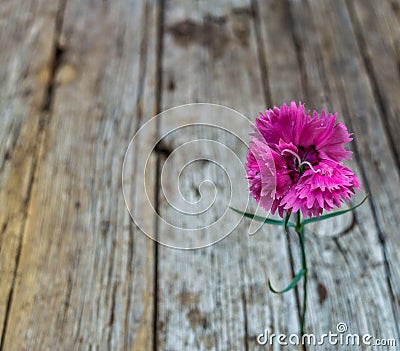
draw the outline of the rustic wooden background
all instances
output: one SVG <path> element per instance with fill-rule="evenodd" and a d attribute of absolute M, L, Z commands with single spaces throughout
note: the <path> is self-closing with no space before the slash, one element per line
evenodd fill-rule
<path fill-rule="evenodd" d="M 0 350 L 257 350 L 256 336 L 268 328 L 280 334 L 298 331 L 298 296 L 293 291 L 280 297 L 266 292 L 267 276 L 279 287 L 289 281 L 297 267 L 298 251 L 277 228 L 265 227 L 260 235 L 246 236 L 247 221 L 220 243 L 203 250 L 183 251 L 156 245 L 133 224 L 125 206 L 121 186 L 121 168 L 127 145 L 139 127 L 158 112 L 187 102 L 211 102 L 229 106 L 252 118 L 267 106 L 293 100 L 306 102 L 307 106 L 336 111 L 355 134 L 353 167 L 362 180 L 364 190 L 371 194 L 369 201 L 352 215 L 316 226 L 309 230 L 307 244 L 311 274 L 307 331 L 321 334 L 335 329 L 338 322 L 347 322 L 350 331 L 399 340 L 400 262 L 399 139 L 400 125 L 400 0 L 220 0 L 216 1 L 144 0 L 83 1 L 79 0 L 2 0 L 0 10 Z M 178 145 L 169 140 L 148 159 L 153 166 L 151 195 L 155 197 L 160 214 L 174 216 L 160 194 L 156 175 L 166 155 Z M 166 230 L 154 214 L 144 214 L 156 233 Z M 197 168 L 193 181 L 201 180 L 204 172 L 214 173 L 206 166 Z M 151 144 L 158 131 L 153 129 L 142 142 Z M 135 192 L 135 206 L 140 209 L 144 193 Z M 198 131 L 184 130 L 186 140 L 197 137 Z M 188 185 L 183 191 L 196 198 L 195 189 Z M 331 350 L 333 346 L 323 345 L 317 350 Z M 132 180 L 139 170 L 131 168 Z"/>

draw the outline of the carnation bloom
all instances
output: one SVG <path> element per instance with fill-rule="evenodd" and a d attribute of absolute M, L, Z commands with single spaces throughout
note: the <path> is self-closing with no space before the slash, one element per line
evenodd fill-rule
<path fill-rule="evenodd" d="M 284 211 L 293 212 L 301 211 L 304 217 L 320 216 L 324 209 L 329 211 L 354 194 L 354 189 L 360 189 L 359 181 L 355 174 L 341 162 L 345 159 L 350 159 L 351 152 L 345 149 L 343 145 L 353 140 L 344 124 L 336 121 L 336 114 L 326 114 L 324 110 L 319 115 L 315 110 L 312 115 L 304 110 L 304 104 L 291 102 L 290 106 L 284 105 L 267 110 L 265 114 L 261 113 L 254 128 L 247 158 L 247 178 L 250 185 L 249 189 L 251 194 L 259 204 L 267 211 L 271 210 L 274 215 L 277 209 L 280 216 L 284 217 Z"/>

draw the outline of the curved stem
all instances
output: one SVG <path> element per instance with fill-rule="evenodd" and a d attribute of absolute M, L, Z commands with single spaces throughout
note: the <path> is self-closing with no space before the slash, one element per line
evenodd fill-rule
<path fill-rule="evenodd" d="M 303 301 L 300 325 L 300 334 L 301 338 L 304 334 L 305 322 L 306 311 L 307 305 L 307 264 L 305 246 L 305 238 L 304 225 L 302 225 L 300 218 L 300 210 L 297 214 L 297 220 L 295 228 L 296 232 L 299 236 L 301 249 L 301 254 L 302 268 L 304 271 L 303 297 Z"/>

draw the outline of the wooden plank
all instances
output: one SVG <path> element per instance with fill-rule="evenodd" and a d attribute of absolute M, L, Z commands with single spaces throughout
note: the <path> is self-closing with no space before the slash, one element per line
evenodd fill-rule
<path fill-rule="evenodd" d="M 303 101 L 306 96 L 304 92 L 304 83 L 302 79 L 297 54 L 297 49 L 293 40 L 290 15 L 288 6 L 284 2 L 274 1 L 256 2 L 257 16 L 257 25 L 259 29 L 259 40 L 258 44 L 262 51 L 264 60 L 261 64 L 266 66 L 268 79 L 263 83 L 267 85 L 270 96 L 270 104 L 279 106 L 285 102 L 290 104 L 290 101 Z"/>
<path fill-rule="evenodd" d="M 391 154 L 384 151 L 389 149 L 387 138 L 381 122 L 371 86 L 360 56 L 347 12 L 343 2 L 315 1 L 291 1 L 288 22 L 293 24 L 293 45 L 298 51 L 300 72 L 309 107 L 328 107 L 328 111 L 338 111 L 339 116 L 344 116 L 351 129 L 355 132 L 357 152 L 354 156 L 359 159 L 361 170 L 354 162 L 350 164 L 363 179 L 365 189 L 372 192 L 372 207 L 364 206 L 357 211 L 354 223 L 346 230 L 346 217 L 342 225 L 343 230 L 336 232 L 336 226 L 340 223 L 326 223 L 314 228 L 307 243 L 309 250 L 309 257 L 312 267 L 309 300 L 308 331 L 321 334 L 330 330 L 335 331 L 336 323 L 343 322 L 348 323 L 349 331 L 362 334 L 368 332 L 376 337 L 397 338 L 397 320 L 393 314 L 391 290 L 387 280 L 385 248 L 381 243 L 379 233 L 383 230 L 388 241 L 393 228 L 387 217 L 396 218 L 397 208 L 392 198 L 398 189 L 398 174 Z M 260 2 L 261 14 L 270 11 L 267 5 Z M 282 22 L 276 32 L 281 31 L 286 22 Z M 390 265 L 394 264 L 395 256 L 390 256 Z M 390 216 L 376 207 L 379 207 L 389 211 Z M 377 214 L 379 227 L 373 214 L 374 210 Z M 271 3 L 278 7 L 277 1 Z M 331 228 L 335 228 L 334 235 Z M 390 202 L 392 209 L 388 208 Z"/>
<path fill-rule="evenodd" d="M 71 0 L 67 2 L 62 30 L 56 42 L 59 55 L 55 78 L 54 97 L 50 103 L 50 114 L 30 203 L 16 282 L 3 349 L 8 350 L 38 349 L 89 350 L 152 350 L 153 334 L 153 242 L 144 236 L 132 223 L 125 206 L 121 188 L 121 170 L 125 151 L 138 126 L 155 113 L 156 49 L 158 6 L 155 1 L 121 1 L 89 3 Z M 126 172 L 133 179 L 126 195 L 133 198 L 135 173 L 142 172 L 128 162 Z M 144 198 L 137 196 L 138 207 Z M 40 34 L 47 39 L 45 31 Z"/>
<path fill-rule="evenodd" d="M 29 202 L 41 137 L 46 116 L 46 101 L 48 94 L 49 81 L 53 64 L 54 50 L 53 44 L 56 29 L 58 0 L 49 4 L 44 1 L 36 1 L 32 3 L 20 1 L 3 1 L 0 11 L 0 59 L 1 67 L 0 74 L 2 85 L 0 93 L 0 229 L 0 349 L 8 316 L 11 297 L 13 293 L 21 243 L 27 214 L 26 204 Z"/>
<path fill-rule="evenodd" d="M 399 165 L 400 145 L 398 138 L 400 127 L 399 117 L 400 111 L 400 105 L 398 97 L 398 92 L 400 87 L 399 64 L 400 4 L 396 2 L 379 4 L 372 1 L 357 1 L 348 3 L 349 12 L 356 32 L 358 36 L 358 42 L 365 66 L 370 76 L 370 80 L 375 94 L 375 99 L 380 109 L 380 117 L 386 133 L 385 144 L 379 143 L 377 148 L 373 142 L 370 148 L 375 157 L 371 160 L 366 157 L 366 167 L 371 167 L 371 162 L 374 166 L 373 170 L 379 171 L 379 177 L 374 176 L 372 172 L 367 173 L 371 178 L 371 191 L 375 190 L 376 212 L 376 217 L 380 226 L 382 238 L 385 242 L 385 247 L 389 268 L 389 277 L 393 292 L 394 305 L 399 328 L 400 330 L 400 311 L 399 307 L 400 289 L 400 277 L 398 249 L 400 245 L 400 239 L 396 234 L 399 216 Z M 384 180 L 383 184 L 378 180 Z M 360 149 L 360 153 L 365 151 Z"/>
<path fill-rule="evenodd" d="M 400 87 L 399 63 L 400 47 L 400 24 L 399 20 L 400 10 L 400 6 L 398 2 L 392 2 L 384 1 L 381 3 L 374 1 L 348 1 L 347 3 L 354 30 L 357 36 L 359 48 L 367 71 L 369 75 L 374 94 L 382 117 L 382 121 L 386 129 L 389 144 L 394 154 L 396 165 L 400 169 L 400 144 L 398 141 L 398 136 L 400 132 L 400 102 L 398 98 L 398 91 Z"/>
<path fill-rule="evenodd" d="M 267 328 L 282 332 L 294 332 L 298 329 L 294 295 L 275 296 L 267 292 L 267 276 L 274 282 L 288 282 L 291 274 L 285 239 L 280 230 L 266 226 L 256 236 L 248 237 L 249 221 L 244 221 L 224 240 L 210 247 L 191 251 L 175 250 L 161 245 L 158 250 L 158 269 L 157 348 L 164 350 L 195 349 L 200 350 L 231 350 L 256 349 L 256 337 Z M 168 1 L 165 8 L 162 109 L 190 102 L 211 102 L 225 105 L 243 112 L 253 120 L 260 110 L 264 109 L 263 93 L 256 42 L 253 12 L 248 1 L 221 1 L 213 3 Z M 185 216 L 171 208 L 160 190 L 159 211 L 162 218 L 178 226 L 197 226 L 212 222 L 226 209 L 230 182 L 233 186 L 232 195 L 234 199 L 248 196 L 244 190 L 236 188 L 244 179 L 239 167 L 235 174 L 229 174 L 229 179 L 213 162 L 194 163 L 181 176 L 180 191 L 190 201 L 199 200 L 199 191 L 203 190 L 201 200 L 205 205 L 211 202 L 214 195 L 212 189 L 198 187 L 202 180 L 208 179 L 213 181 L 218 192 L 215 204 L 205 215 Z M 193 126 L 179 130 L 162 141 L 167 154 L 186 142 L 204 138 L 219 142 L 229 147 L 244 161 L 246 148 L 236 137 L 218 128 Z M 210 142 L 204 148 L 201 141 L 193 151 L 197 154 L 172 153 L 167 160 L 177 172 L 171 173 L 165 172 L 164 189 L 174 203 L 182 205 L 177 188 L 176 174 L 192 155 L 218 161 L 227 168 L 233 159 Z M 160 220 L 158 226 L 161 239 L 175 238 L 177 231 Z M 229 120 L 231 131 L 242 129 L 242 133 L 247 134 L 249 129 L 248 123 L 238 120 L 232 115 Z M 174 123 L 172 117 L 160 123 L 160 135 L 168 131 Z M 222 113 L 213 113 L 217 124 L 223 120 Z M 200 235 L 212 235 L 216 232 L 203 231 Z M 237 215 L 231 211 L 228 215 L 235 221 Z M 194 209 L 189 204 L 180 210 Z M 199 118 L 194 117 L 187 122 L 196 122 Z M 199 116 L 188 111 L 187 116 Z M 214 230 L 224 230 L 223 226 Z"/>
<path fill-rule="evenodd" d="M 307 228 L 308 234 L 307 251 L 310 267 L 310 276 L 308 306 L 307 327 L 306 331 L 318 335 L 329 331 L 336 332 L 336 324 L 342 320 L 348 318 L 349 311 L 343 301 L 350 297 L 354 300 L 354 274 L 361 273 L 377 277 L 384 286 L 383 293 L 379 292 L 372 308 L 373 313 L 366 308 L 360 311 L 360 321 L 364 318 L 363 314 L 379 314 L 381 308 L 389 303 L 390 296 L 386 286 L 382 264 L 382 257 L 376 235 L 376 229 L 369 235 L 368 242 L 363 241 L 364 232 L 357 225 L 353 216 L 349 214 Z M 299 51 L 303 44 L 293 31 L 293 22 L 287 3 L 280 1 L 261 1 L 257 4 L 259 8 L 260 34 L 260 45 L 263 49 L 268 75 L 271 104 L 278 105 L 292 100 L 306 102 L 308 108 L 314 108 L 329 107 L 330 91 L 324 91 L 319 75 L 319 60 L 314 60 L 313 52 L 307 51 L 306 55 L 311 55 L 312 59 L 299 56 Z M 292 248 L 293 272 L 300 271 L 300 260 L 299 243 L 294 232 L 288 241 Z M 359 260 L 350 265 L 346 257 L 343 261 L 342 238 L 347 235 L 356 241 L 345 245 L 346 255 L 348 247 L 354 247 L 357 253 L 353 256 Z M 377 265 L 376 261 L 380 262 L 379 271 L 365 272 L 365 263 L 360 267 L 360 257 L 365 257 L 366 253 L 372 252 L 371 266 Z M 383 319 L 389 326 L 393 327 L 394 321 L 385 317 Z M 299 301 L 302 301 L 302 285 L 299 284 Z M 350 165 L 360 175 L 359 169 L 354 162 Z M 368 225 L 374 227 L 373 221 L 369 219 Z M 346 288 L 336 287 L 339 282 Z M 307 72 L 303 69 L 307 60 Z M 308 25 L 301 22 L 302 27 Z M 358 301 L 357 309 L 361 305 Z M 359 244 L 360 239 L 364 244 Z M 335 253 L 340 256 L 335 258 Z M 364 256 L 358 256 L 362 252 Z"/>

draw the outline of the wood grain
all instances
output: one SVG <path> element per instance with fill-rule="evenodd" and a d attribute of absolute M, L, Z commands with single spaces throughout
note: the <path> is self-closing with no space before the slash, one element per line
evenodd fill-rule
<path fill-rule="evenodd" d="M 57 10 L 59 3 L 55 1 L 46 5 L 46 1 L 36 1 L 33 5 L 24 2 L 6 1 L 2 3 L 0 14 L 0 47 L 1 78 L 2 86 L 0 94 L 0 247 L 0 345 L 5 332 L 11 299 L 13 295 L 17 268 L 20 256 L 21 244 L 25 227 L 29 201 L 44 127 L 48 116 L 46 109 L 47 104 L 49 80 L 54 62 L 54 51 L 53 44 L 57 23 Z M 43 32 L 47 33 L 47 37 L 41 36 Z"/>
<path fill-rule="evenodd" d="M 365 206 L 356 211 L 356 223 L 352 230 L 338 238 L 335 243 L 348 268 L 347 276 L 348 284 L 332 278 L 336 292 L 333 297 L 345 296 L 346 302 L 339 302 L 335 310 L 336 317 L 329 320 L 346 319 L 351 329 L 361 332 L 368 330 L 374 335 L 384 335 L 391 338 L 398 338 L 398 320 L 395 311 L 397 303 L 393 299 L 393 291 L 388 278 L 392 273 L 386 264 L 394 259 L 387 253 L 398 245 L 391 240 L 386 218 L 399 213 L 392 198 L 398 187 L 398 173 L 391 154 L 385 151 L 389 149 L 388 139 L 379 114 L 378 105 L 373 95 L 372 88 L 353 33 L 349 15 L 343 3 L 326 1 L 322 2 L 311 1 L 302 3 L 291 2 L 291 9 L 295 23 L 295 32 L 301 45 L 300 53 L 307 79 L 307 89 L 312 105 L 322 105 L 319 95 L 322 91 L 330 111 L 338 111 L 355 134 L 354 155 L 359 162 L 358 173 L 362 180 L 364 189 L 371 193 L 371 207 Z M 312 328 L 317 331 L 321 322 L 319 316 L 315 321 Z M 347 268 L 331 271 L 334 275 L 345 273 Z M 369 271 L 370 277 L 365 280 L 365 266 L 370 267 Z M 315 262 L 319 260 L 321 249 L 316 249 Z M 383 229 L 388 241 L 382 241 Z M 343 306 L 343 312 L 337 313 L 339 306 Z M 386 213 L 377 208 L 384 205 Z M 366 295 L 353 293 L 362 290 Z M 361 313 L 359 306 L 363 306 L 365 310 Z M 359 283 L 359 289 L 352 290 Z M 311 12 L 313 21 L 309 21 Z M 319 297 L 315 294 L 314 301 Z"/>
<path fill-rule="evenodd" d="M 154 115 L 155 109 L 157 11 L 159 6 L 153 1 L 115 1 L 111 3 L 87 3 L 79 1 L 68 1 L 63 16 L 63 25 L 53 42 L 59 55 L 54 80 L 54 93 L 49 108 L 49 118 L 40 152 L 37 172 L 28 209 L 28 216 L 7 327 L 2 350 L 48 350 L 52 349 L 77 350 L 106 350 L 119 349 L 148 350 L 152 348 L 153 288 L 153 243 L 135 228 L 124 205 L 121 186 L 122 161 L 130 139 L 142 121 Z M 139 170 L 131 169 L 132 180 Z"/>
<path fill-rule="evenodd" d="M 307 332 L 315 332 L 319 335 L 330 330 L 336 331 L 336 323 L 347 322 L 352 331 L 362 333 L 373 331 L 374 335 L 382 334 L 382 330 L 375 330 L 376 320 L 380 326 L 386 323 L 385 337 L 393 337 L 395 321 L 390 308 L 390 294 L 385 276 L 384 261 L 373 220 L 369 218 L 370 208 L 367 206 L 356 212 L 362 224 L 350 215 L 318 224 L 307 229 L 308 260 L 311 265 L 308 304 Z M 307 16 L 296 7 L 293 16 L 283 2 L 275 1 L 259 2 L 262 38 L 270 80 L 271 101 L 278 104 L 288 99 L 305 100 L 311 107 L 329 105 L 329 95 L 325 92 L 319 62 L 316 58 L 320 49 L 313 43 L 317 42 L 312 35 L 318 31 L 306 32 L 311 25 Z M 294 235 L 291 241 L 295 271 L 299 270 L 299 243 Z M 369 290 L 365 295 L 354 294 L 354 291 Z M 278 41 L 276 33 L 286 34 L 279 36 L 285 40 Z M 366 274 L 364 266 L 372 267 Z M 294 17 L 297 23 L 290 23 Z M 366 324 L 364 320 L 372 320 Z M 353 162 L 352 168 L 357 168 Z M 364 226 L 370 229 L 367 232 Z M 363 302 L 364 298 L 368 303 Z"/>
<path fill-rule="evenodd" d="M 335 111 L 354 134 L 352 169 L 358 174 L 371 199 L 355 212 L 307 228 L 307 246 L 310 269 L 307 330 L 318 335 L 336 330 L 336 323 L 346 322 L 351 333 L 369 333 L 375 337 L 400 339 L 399 208 L 399 72 L 399 42 L 400 6 L 398 0 L 377 2 L 370 0 L 223 0 L 214 2 L 169 0 L 61 1 L 5 1 L 0 6 L 0 259 L 0 350 L 278 350 L 280 345 L 260 346 L 255 338 L 266 329 L 275 333 L 298 333 L 301 290 L 278 296 L 266 290 L 268 277 L 278 289 L 288 283 L 299 268 L 298 242 L 294 232 L 287 238 L 281 228 L 265 226 L 254 236 L 248 236 L 250 221 L 243 219 L 232 233 L 215 245 L 195 250 L 181 250 L 154 243 L 150 238 L 157 238 L 164 244 L 195 247 L 222 235 L 241 217 L 227 208 L 231 197 L 234 207 L 245 207 L 248 201 L 243 168 L 250 125 L 260 110 L 292 100 L 306 101 L 307 107 Z M 195 102 L 208 102 L 229 106 L 246 116 L 216 106 L 202 117 L 214 126 L 196 125 L 202 108 L 166 114 L 145 127 L 122 163 L 131 138 L 154 114 L 175 106 Z M 194 229 L 214 223 L 227 209 L 228 221 L 198 232 Z M 209 204 L 211 209 L 196 215 L 185 215 L 173 208 L 190 211 Z M 288 350 L 331 350 L 330 344 L 317 347 L 283 347 Z M 190 125 L 174 131 L 158 143 L 158 139 L 179 123 Z M 182 237 L 181 227 L 192 228 Z M 130 212 L 126 209 L 122 188 Z M 252 201 L 249 210 L 257 209 Z"/>
<path fill-rule="evenodd" d="M 379 3 L 372 1 L 348 1 L 347 5 L 352 23 L 354 32 L 358 41 L 358 45 L 363 61 L 366 70 L 368 74 L 385 131 L 388 137 L 388 142 L 391 150 L 394 154 L 394 161 L 399 169 L 400 167 L 400 144 L 397 139 L 400 132 L 400 120 L 398 117 L 400 113 L 400 102 L 398 98 L 398 90 L 400 86 L 400 35 L 399 14 L 400 8 L 398 3 L 386 1 Z"/>
<path fill-rule="evenodd" d="M 247 235 L 249 222 L 245 221 L 224 240 L 208 248 L 192 251 L 177 251 L 163 246 L 158 249 L 158 298 L 157 341 L 158 348 L 164 350 L 196 349 L 201 350 L 251 350 L 257 348 L 256 337 L 267 328 L 283 332 L 294 332 L 298 329 L 294 295 L 273 296 L 266 291 L 267 277 L 282 285 L 291 279 L 286 243 L 280 230 L 264 227 L 261 232 L 251 237 Z M 252 119 L 265 105 L 257 52 L 253 12 L 250 3 L 245 1 L 229 2 L 222 1 L 210 6 L 205 3 L 187 2 L 181 11 L 177 11 L 180 1 L 169 1 L 165 10 L 165 26 L 163 61 L 163 84 L 162 109 L 189 102 L 211 102 L 226 105 L 246 114 Z M 227 179 L 212 163 L 194 164 L 181 183 L 181 192 L 190 200 L 198 199 L 198 186 L 203 179 L 211 179 L 216 185 L 219 197 L 206 220 L 211 219 L 225 210 L 227 205 L 224 199 L 228 198 L 230 182 L 233 186 L 232 194 L 235 199 L 241 196 L 237 187 L 244 175 L 239 169 Z M 246 149 L 234 136 L 216 128 L 201 128 L 193 126 L 180 131 L 163 141 L 169 150 L 173 150 L 186 141 L 204 138 L 220 142 L 229 147 L 244 161 Z M 233 161 L 228 154 L 219 154 L 219 149 L 208 144 L 208 149 L 199 147 L 197 154 L 212 160 L 220 160 L 222 165 L 226 166 Z M 177 212 L 160 196 L 160 216 L 183 226 L 182 214 Z M 171 237 L 176 232 L 160 221 L 159 232 Z M 185 155 L 178 155 L 170 160 L 176 168 L 184 165 Z M 240 123 L 232 115 L 230 121 L 232 131 L 240 129 Z M 193 225 L 202 225 L 202 217 L 196 216 L 187 221 Z M 205 192 L 200 200 L 207 203 L 213 195 Z M 161 134 L 170 127 L 167 122 L 159 126 Z M 177 179 L 172 174 L 165 184 L 177 183 Z M 233 212 L 230 215 L 234 221 L 237 215 Z M 249 130 L 249 126 L 245 126 L 244 134 Z M 191 209 L 188 205 L 182 209 Z M 223 226 L 216 230 L 224 230 Z"/>

